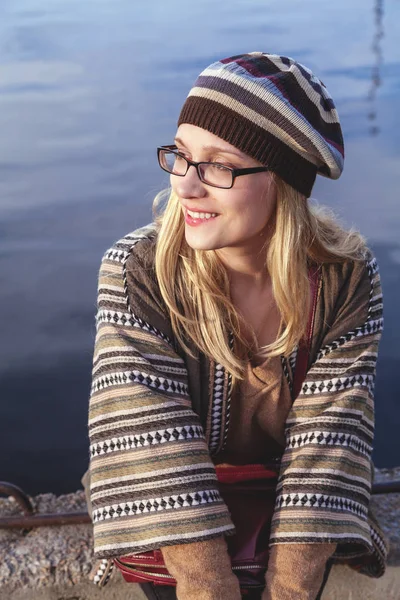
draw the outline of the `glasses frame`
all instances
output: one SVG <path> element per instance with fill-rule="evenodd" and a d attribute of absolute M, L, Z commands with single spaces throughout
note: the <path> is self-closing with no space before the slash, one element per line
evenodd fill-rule
<path fill-rule="evenodd" d="M 166 172 L 175 176 L 182 177 L 186 176 L 188 171 L 191 166 L 195 167 L 199 178 L 204 184 L 221 189 L 230 189 L 233 187 L 235 179 L 239 176 L 263 172 L 270 171 L 270 167 L 233 168 L 221 163 L 205 161 L 196 162 L 190 160 L 179 152 L 178 153 L 176 145 L 165 145 L 157 147 L 157 156 L 160 167 Z M 204 179 L 199 168 L 200 165 L 217 165 L 223 167 L 232 173 L 232 183 L 229 187 L 221 186 L 204 181 Z M 167 150 L 183 159 L 187 162 L 187 168 L 184 174 L 176 174 L 166 169 L 161 163 L 160 157 L 161 152 Z"/>

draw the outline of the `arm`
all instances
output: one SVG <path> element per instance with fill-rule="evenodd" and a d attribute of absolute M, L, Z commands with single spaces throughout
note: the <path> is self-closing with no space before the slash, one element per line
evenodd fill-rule
<path fill-rule="evenodd" d="M 169 323 L 157 300 L 157 292 L 140 259 L 140 253 L 131 251 L 135 244 L 146 244 L 130 236 L 106 254 L 102 262 L 99 279 L 97 331 L 94 355 L 93 380 L 89 416 L 89 431 L 91 447 L 90 480 L 96 558 L 107 558 L 154 549 L 162 546 L 206 540 L 234 531 L 226 505 L 219 495 L 215 472 L 199 420 L 192 409 L 187 387 L 187 375 L 184 361 L 176 352 L 170 336 Z"/>
<path fill-rule="evenodd" d="M 369 518 L 374 422 L 374 410 L 373 393 L 377 353 L 382 327 L 382 301 L 379 276 L 375 260 L 370 258 L 364 263 L 355 263 L 351 271 L 347 273 L 330 315 L 325 315 L 325 319 L 331 322 L 325 334 L 316 359 L 309 370 L 301 391 L 294 403 L 286 424 L 286 447 L 282 461 L 270 541 L 271 545 L 320 544 L 337 544 L 335 558 L 374 558 L 376 570 L 381 569 L 385 558 L 385 545 L 377 541 Z"/>
<path fill-rule="evenodd" d="M 208 541 L 198 542 L 185 545 L 175 545 L 166 547 L 162 549 L 164 560 L 169 572 L 177 579 L 177 600 L 241 600 L 239 581 L 232 571 L 226 543 L 222 536 Z"/>
<path fill-rule="evenodd" d="M 327 562 L 336 550 L 336 544 L 279 544 L 271 547 L 266 578 L 266 587 L 261 600 L 315 600 L 321 586 Z"/>

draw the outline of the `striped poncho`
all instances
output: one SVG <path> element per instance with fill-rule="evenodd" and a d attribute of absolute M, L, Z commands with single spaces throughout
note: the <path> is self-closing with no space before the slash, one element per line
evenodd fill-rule
<path fill-rule="evenodd" d="M 104 254 L 99 277 L 97 326 L 89 416 L 91 497 L 96 557 L 111 558 L 180 543 L 199 541 L 235 532 L 228 510 L 219 493 L 213 458 L 223 447 L 229 425 L 231 378 L 224 368 L 199 353 L 193 359 L 182 350 L 175 339 L 154 271 L 155 227 L 148 226 L 126 236 Z M 368 252 L 364 262 L 323 265 L 309 369 L 300 394 L 295 400 L 286 423 L 286 448 L 281 458 L 276 503 L 273 517 L 270 544 L 295 543 L 338 543 L 334 559 L 348 563 L 367 575 L 378 577 L 384 573 L 387 551 L 384 537 L 369 508 L 373 471 L 371 458 L 374 428 L 373 394 L 377 351 L 382 328 L 382 298 L 376 261 Z M 295 356 L 287 358 L 286 375 L 291 379 Z"/>

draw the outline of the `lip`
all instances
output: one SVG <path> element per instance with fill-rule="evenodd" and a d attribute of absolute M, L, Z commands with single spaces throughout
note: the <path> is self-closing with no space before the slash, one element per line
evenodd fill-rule
<path fill-rule="evenodd" d="M 203 218 L 194 218 L 189 215 L 188 210 L 189 209 L 185 208 L 185 223 L 189 226 L 193 227 L 201 225 L 204 225 L 213 221 L 217 218 L 218 218 L 219 214 L 215 212 L 216 216 L 214 217 L 210 217 L 209 219 Z M 193 210 L 193 212 L 207 212 L 209 211 L 200 210 L 202 211 Z M 192 213 L 192 209 L 190 209 L 191 211 Z"/>

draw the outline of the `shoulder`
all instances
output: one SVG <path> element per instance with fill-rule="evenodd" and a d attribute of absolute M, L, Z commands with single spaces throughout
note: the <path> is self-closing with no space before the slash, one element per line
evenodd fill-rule
<path fill-rule="evenodd" d="M 99 284 L 99 293 L 103 293 L 106 287 L 108 295 L 112 294 L 119 297 L 124 305 L 128 307 L 129 312 L 149 329 L 160 331 L 172 339 L 172 330 L 170 324 L 169 314 L 162 297 L 156 276 L 154 261 L 157 237 L 157 231 L 154 224 L 150 224 L 127 234 L 114 243 L 104 254 L 100 271 Z"/>
<path fill-rule="evenodd" d="M 142 272 L 152 270 L 153 263 L 152 258 L 155 254 L 156 236 L 156 230 L 155 225 L 151 224 L 135 230 L 118 239 L 104 254 L 101 261 L 99 276 L 100 280 L 110 274 L 112 274 L 114 279 L 120 278 L 122 284 L 126 284 L 128 273 L 135 273 L 138 278 Z"/>
<path fill-rule="evenodd" d="M 326 263 L 322 265 L 322 285 L 324 294 L 329 300 L 333 310 L 336 312 L 344 308 L 350 304 L 358 303 L 367 308 L 374 289 L 380 282 L 378 265 L 375 257 L 370 249 L 365 247 L 363 252 L 357 260 L 348 260 L 338 263 Z"/>
<path fill-rule="evenodd" d="M 322 273 L 315 336 L 319 343 L 330 344 L 334 343 L 340 338 L 358 336 L 364 331 L 380 331 L 383 325 L 382 298 L 378 265 L 375 257 L 370 249 L 366 248 L 358 260 L 348 260 L 338 263 L 324 263 L 321 269 Z"/>
<path fill-rule="evenodd" d="M 112 262 L 126 266 L 132 266 L 139 265 L 148 266 L 149 260 L 154 254 L 157 234 L 155 225 L 153 223 L 137 229 L 127 234 L 115 242 L 105 253 L 101 262 Z"/>
<path fill-rule="evenodd" d="M 378 270 L 377 260 L 369 248 L 365 247 L 362 253 L 358 259 L 347 260 L 340 262 L 323 263 L 322 268 L 322 276 L 324 285 L 329 286 L 333 293 L 336 289 L 339 291 L 343 288 L 347 288 L 352 289 L 363 282 L 370 284 L 374 275 Z"/>
<path fill-rule="evenodd" d="M 114 273 L 118 274 L 123 281 L 126 293 L 130 295 L 134 289 L 148 290 L 149 294 L 158 295 L 158 286 L 155 273 L 155 256 L 157 236 L 156 225 L 152 223 L 127 234 L 114 243 L 105 253 L 102 260 L 102 266 L 109 265 L 105 268 L 112 269 Z"/>

